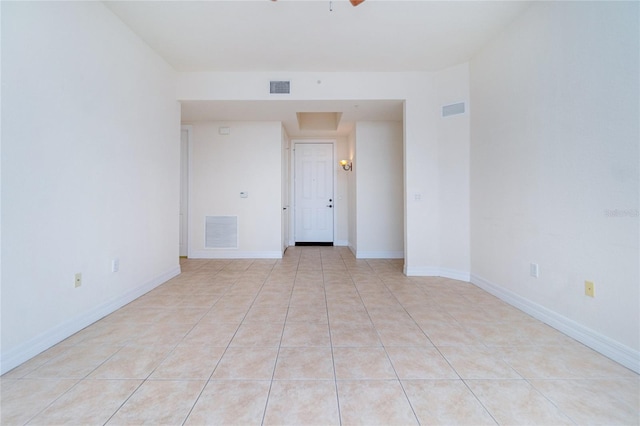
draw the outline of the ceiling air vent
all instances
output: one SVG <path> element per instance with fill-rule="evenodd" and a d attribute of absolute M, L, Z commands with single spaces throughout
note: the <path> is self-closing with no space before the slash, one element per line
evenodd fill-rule
<path fill-rule="evenodd" d="M 270 81 L 270 94 L 290 94 L 290 81 Z"/>

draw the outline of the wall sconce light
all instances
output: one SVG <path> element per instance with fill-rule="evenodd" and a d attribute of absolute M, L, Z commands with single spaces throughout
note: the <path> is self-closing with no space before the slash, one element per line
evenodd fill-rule
<path fill-rule="evenodd" d="M 347 160 L 341 160 L 339 163 L 345 171 L 352 171 L 352 162 L 350 162 Z"/>

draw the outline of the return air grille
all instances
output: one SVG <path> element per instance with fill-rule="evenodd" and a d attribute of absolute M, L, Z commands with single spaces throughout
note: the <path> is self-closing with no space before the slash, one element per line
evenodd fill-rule
<path fill-rule="evenodd" d="M 290 94 L 290 81 L 270 81 L 270 94 Z"/>
<path fill-rule="evenodd" d="M 454 104 L 448 105 L 446 105 L 442 107 L 442 116 L 445 117 L 453 115 L 463 114 L 465 111 L 465 104 L 466 103 L 463 102 Z"/>
<path fill-rule="evenodd" d="M 205 216 L 205 248 L 235 249 L 238 248 L 238 225 L 237 216 Z"/>

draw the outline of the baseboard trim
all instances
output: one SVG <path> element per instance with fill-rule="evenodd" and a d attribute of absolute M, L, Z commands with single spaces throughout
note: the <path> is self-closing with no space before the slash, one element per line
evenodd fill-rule
<path fill-rule="evenodd" d="M 190 252 L 189 257 L 193 259 L 266 259 L 264 258 L 273 259 L 278 259 L 282 258 L 282 251 L 250 251 L 228 250 L 219 250 L 211 251 L 197 250 Z"/>
<path fill-rule="evenodd" d="M 404 251 L 356 251 L 356 259 L 404 259 Z"/>
<path fill-rule="evenodd" d="M 338 240 L 334 241 L 334 246 L 349 246 L 349 242 L 346 240 Z"/>
<path fill-rule="evenodd" d="M 405 275 L 410 276 L 430 276 L 441 277 L 463 281 L 468 282 L 470 281 L 470 273 L 465 271 L 460 271 L 446 268 L 432 267 L 408 267 L 405 265 L 403 271 Z"/>
<path fill-rule="evenodd" d="M 440 270 L 436 267 L 409 267 L 405 264 L 403 268 L 403 273 L 407 276 L 439 276 Z"/>
<path fill-rule="evenodd" d="M 38 335 L 24 343 L 0 355 L 0 375 L 7 372 L 67 338 L 143 295 L 181 273 L 179 265 L 140 286 L 126 293 L 73 318 Z"/>
<path fill-rule="evenodd" d="M 506 302 L 591 348 L 630 369 L 640 374 L 640 352 L 626 346 L 616 341 L 555 312 L 520 296 L 496 284 L 472 274 L 470 282 Z"/>
<path fill-rule="evenodd" d="M 440 268 L 440 276 L 443 277 L 462 281 L 469 282 L 471 278 L 471 274 L 466 271 L 461 271 L 445 268 Z"/>

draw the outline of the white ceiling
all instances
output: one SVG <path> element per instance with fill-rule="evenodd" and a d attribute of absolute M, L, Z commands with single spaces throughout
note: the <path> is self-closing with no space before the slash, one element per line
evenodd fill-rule
<path fill-rule="evenodd" d="M 463 63 L 528 6 L 527 1 L 435 1 L 367 0 L 355 8 L 346 0 L 278 0 L 225 0 L 193 1 L 175 0 L 171 1 L 104 1 L 107 7 L 178 71 L 432 71 Z M 296 123 L 286 118 L 298 111 L 343 112 L 343 132 L 352 125 L 351 119 L 384 119 L 380 111 L 389 112 L 388 120 L 403 112 L 400 103 L 361 102 L 357 114 L 352 102 L 337 102 L 333 106 L 325 102 L 301 103 L 283 102 L 273 109 L 273 101 L 248 103 L 188 102 L 183 104 L 183 119 L 190 121 L 212 119 L 223 116 L 232 119 L 263 119 L 267 117 L 283 121 L 291 136 L 300 136 Z M 279 117 L 273 110 L 283 112 Z"/>

